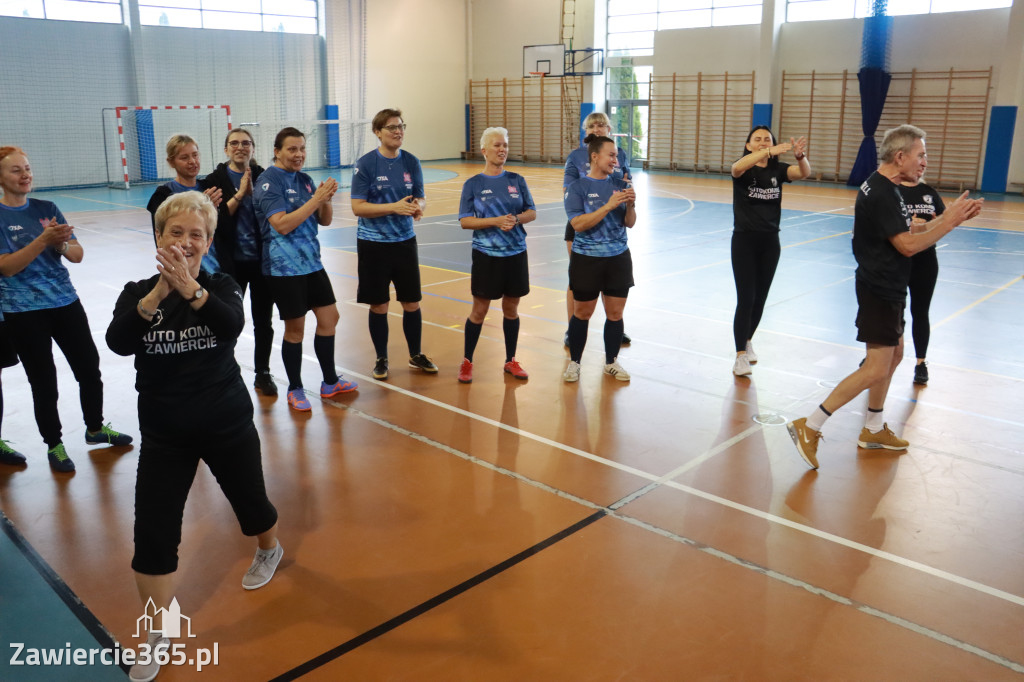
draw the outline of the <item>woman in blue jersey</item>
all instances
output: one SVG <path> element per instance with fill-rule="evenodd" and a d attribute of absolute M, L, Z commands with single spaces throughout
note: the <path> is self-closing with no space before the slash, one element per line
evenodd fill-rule
<path fill-rule="evenodd" d="M 225 152 L 229 161 L 220 164 L 205 180 L 206 185 L 221 192 L 226 199 L 220 204 L 214 242 L 219 254 L 220 270 L 234 278 L 244 295 L 249 287 L 254 340 L 255 389 L 268 396 L 276 396 L 278 392 L 269 367 L 274 332 L 272 324 L 273 300 L 267 279 L 262 270 L 262 238 L 252 199 L 254 184 L 265 170 L 254 161 L 255 142 L 248 130 L 240 128 L 230 131 L 225 140 Z"/>
<path fill-rule="evenodd" d="M 564 382 L 577 382 L 580 377 L 580 365 L 587 338 L 589 321 L 596 308 L 597 298 L 602 296 L 606 318 L 604 337 L 606 361 L 603 372 L 621 381 L 630 381 L 630 375 L 616 360 L 622 342 L 623 324 L 622 317 L 629 289 L 633 286 L 632 263 L 627 241 L 626 228 L 632 228 L 636 221 L 635 192 L 627 181 L 613 177 L 618 162 L 616 144 L 608 137 L 591 135 L 586 138 L 590 160 L 590 169 L 587 175 L 573 182 L 566 191 L 564 202 L 566 211 L 575 234 L 570 255 L 569 274 L 570 288 L 574 296 L 574 310 L 569 322 L 569 338 L 570 360 L 563 375 Z"/>
<path fill-rule="evenodd" d="M 311 310 L 316 318 L 314 349 L 323 375 L 319 396 L 325 399 L 356 390 L 358 385 L 339 376 L 334 365 L 335 333 L 339 315 L 332 286 L 322 264 L 318 237 L 319 225 L 330 225 L 333 219 L 332 199 L 339 185 L 332 177 L 316 185 L 309 175 L 302 172 L 306 156 L 305 135 L 294 127 L 286 127 L 276 135 L 274 145 L 274 164 L 263 172 L 252 195 L 263 241 L 263 273 L 268 276 L 271 292 L 285 326 L 282 348 L 282 357 L 289 383 L 287 398 L 289 406 L 297 411 L 311 411 L 311 406 L 303 389 L 301 371 L 305 316 Z"/>
<path fill-rule="evenodd" d="M 221 188 L 209 187 L 199 179 L 201 163 L 199 148 L 194 139 L 187 135 L 177 134 L 169 139 L 166 145 L 167 161 L 168 165 L 175 170 L 175 179 L 157 187 L 147 205 L 154 231 L 154 240 L 156 240 L 155 223 L 155 214 L 160 205 L 171 195 L 187 191 L 199 191 L 205 193 L 219 208 L 223 195 Z M 209 273 L 220 272 L 220 265 L 217 255 L 216 243 L 203 259 L 203 270 Z"/>
<path fill-rule="evenodd" d="M 732 373 L 739 377 L 752 374 L 751 364 L 758 362 L 752 346 L 752 338 L 759 324 L 781 253 L 779 238 L 782 184 L 806 178 L 811 170 L 806 154 L 806 139 L 802 137 L 787 143 L 776 143 L 771 131 L 766 126 L 756 126 L 748 136 L 744 149 L 744 155 L 732 165 L 734 224 L 731 246 L 731 255 L 737 298 L 733 327 L 736 356 Z M 798 165 L 780 162 L 778 156 L 792 149 Z"/>
<path fill-rule="evenodd" d="M 373 378 L 385 380 L 389 374 L 387 313 L 390 300 L 389 285 L 394 283 L 397 299 L 403 308 L 403 329 L 409 352 L 409 367 L 434 375 L 439 369 L 421 350 L 422 328 L 421 295 L 417 240 L 413 228 L 414 222 L 422 217 L 425 207 L 425 196 L 421 165 L 416 157 L 401 149 L 406 126 L 398 109 L 384 109 L 373 117 L 371 128 L 380 141 L 379 148 L 361 157 L 356 165 L 351 188 L 351 207 L 358 220 L 357 242 L 358 274 L 357 302 L 369 305 L 369 329 L 376 356 Z"/>
<path fill-rule="evenodd" d="M 481 135 L 481 150 L 486 162 L 484 172 L 468 179 L 462 189 L 459 216 L 461 227 L 473 231 L 471 286 L 473 305 L 465 327 L 465 354 L 459 370 L 458 381 L 469 384 L 472 380 L 472 359 L 482 329 L 482 325 L 492 300 L 501 299 L 502 304 L 505 357 L 504 371 L 518 379 L 527 379 L 528 375 L 515 358 L 519 331 L 518 305 L 521 297 L 529 293 L 529 283 L 525 225 L 537 218 L 532 198 L 523 176 L 504 169 L 508 151 L 508 130 L 500 127 L 489 127 Z"/>
<path fill-rule="evenodd" d="M 566 161 L 563 180 L 563 193 L 578 179 L 587 175 L 590 169 L 590 159 L 585 138 L 592 135 L 611 137 L 611 123 L 607 115 L 602 112 L 593 112 L 584 119 L 585 136 L 579 147 L 571 152 Z M 621 148 L 617 148 L 617 167 L 611 176 L 631 182 L 632 178 L 629 167 L 628 154 Z M 572 243 L 576 235 L 571 224 L 567 222 L 565 233 L 565 240 L 568 254 L 572 254 Z M 570 287 L 567 291 L 566 299 L 567 307 L 567 317 L 571 318 L 574 311 L 573 293 Z M 630 344 L 632 339 L 623 331 L 622 344 Z M 568 332 L 565 333 L 564 342 L 568 347 Z"/>
<path fill-rule="evenodd" d="M 27 156 L 18 147 L 1 147 L 0 152 L 0 234 L 0 310 L 4 311 L 7 328 L 31 385 L 36 422 L 47 449 L 47 456 L 52 470 L 65 473 L 74 471 L 75 467 L 62 442 L 62 427 L 57 407 L 57 376 L 51 345 L 55 341 L 67 360 L 79 384 L 80 400 L 86 428 L 85 441 L 90 444 L 128 445 L 132 437 L 116 431 L 102 421 L 103 390 L 98 354 L 85 312 L 62 260 L 79 263 L 85 253 L 63 215 L 53 202 L 27 198 L 34 180 Z"/>

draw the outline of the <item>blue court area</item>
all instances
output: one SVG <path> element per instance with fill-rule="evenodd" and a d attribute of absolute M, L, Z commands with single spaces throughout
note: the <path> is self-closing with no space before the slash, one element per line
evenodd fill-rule
<path fill-rule="evenodd" d="M 100 682 L 127 679 L 126 673 L 118 666 L 100 664 L 98 653 L 94 654 L 92 664 L 88 664 L 87 653 L 79 655 L 85 663 L 81 665 L 76 664 L 72 654 L 77 650 L 98 650 L 112 647 L 110 636 L 17 532 L 4 515 L 0 512 L 0 585 L 5 586 L 0 592 L 0 640 L 5 647 L 0 658 L 0 680 L 17 680 L 26 682 L 59 680 Z"/>

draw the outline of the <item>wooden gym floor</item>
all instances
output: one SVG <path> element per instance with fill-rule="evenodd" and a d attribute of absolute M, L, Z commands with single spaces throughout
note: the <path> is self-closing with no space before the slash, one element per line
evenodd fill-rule
<path fill-rule="evenodd" d="M 731 187 L 725 178 L 637 173 L 640 217 L 630 236 L 636 276 L 624 319 L 633 341 L 619 356 L 633 378 L 627 385 L 601 375 L 603 315 L 595 315 L 580 383 L 563 384 L 566 263 L 560 167 L 521 167 L 539 207 L 539 220 L 528 226 L 532 291 L 522 302 L 518 357 L 531 376 L 525 383 L 504 375 L 500 310 L 492 310 L 477 350 L 473 384 L 456 382 L 469 303 L 469 236 L 456 223 L 461 185 L 480 165 L 428 163 L 428 216 L 417 226 L 424 288 L 424 349 L 442 369 L 436 377 L 409 371 L 398 305 L 391 306 L 391 379 L 375 383 L 365 307 L 355 303 L 355 228 L 344 192 L 336 196 L 336 221 L 320 234 L 341 311 L 336 360 L 344 374 L 361 382 L 358 394 L 315 404 L 309 416 L 290 412 L 283 398 L 254 397 L 269 495 L 279 510 L 284 562 L 268 587 L 246 593 L 239 584 L 254 552 L 208 471 L 201 469 L 186 507 L 177 597 L 197 636 L 183 641 L 189 656 L 217 644 L 218 664 L 197 673 L 193 666 L 164 666 L 160 680 L 698 680 L 1020 680 L 1024 671 L 1024 391 L 1024 282 L 1024 203 L 1011 197 L 990 198 L 981 217 L 950 235 L 939 250 L 941 276 L 932 307 L 931 384 L 923 389 L 912 385 L 912 342 L 890 390 L 886 421 L 913 443 L 906 454 L 857 450 L 865 398 L 846 406 L 826 425 L 819 472 L 807 471 L 781 424 L 808 413 L 863 356 L 853 328 L 852 189 L 809 183 L 784 188 L 783 256 L 755 345 L 760 359 L 750 379 L 732 376 Z M 65 443 L 79 468 L 73 476 L 51 474 L 32 416 L 29 388 L 19 366 L 4 372 L 4 437 L 30 458 L 27 468 L 0 467 L 0 509 L 9 520 L 0 536 L 0 641 L 34 647 L 100 647 L 109 634 L 129 648 L 141 610 L 130 569 L 136 449 L 85 448 L 74 381 L 58 352 Z M 48 193 L 76 227 L 87 258 L 70 269 L 100 346 L 106 393 L 105 416 L 116 428 L 138 435 L 133 365 L 105 349 L 103 335 L 121 285 L 154 271 L 145 189 Z M 1 679 L 124 679 L 119 669 L 17 667 L 0 655 Z M 252 330 L 246 330 L 236 352 L 247 384 L 252 382 Z M 308 387 L 319 381 L 308 329 L 304 372 Z M 271 362 L 283 393 L 284 373 L 276 350 Z"/>

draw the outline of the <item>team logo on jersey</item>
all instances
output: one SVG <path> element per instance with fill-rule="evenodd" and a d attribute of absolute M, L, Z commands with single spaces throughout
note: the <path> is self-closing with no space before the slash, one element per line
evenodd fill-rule
<path fill-rule="evenodd" d="M 927 194 L 922 196 L 922 198 L 924 202 L 928 204 L 932 204 L 933 202 L 933 197 Z"/>

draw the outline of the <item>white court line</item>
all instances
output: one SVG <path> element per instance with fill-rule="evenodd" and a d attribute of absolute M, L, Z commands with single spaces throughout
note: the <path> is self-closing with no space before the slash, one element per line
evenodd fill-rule
<path fill-rule="evenodd" d="M 1024 597 L 1019 596 L 937 568 L 881 550 L 757 509 L 672 481 L 665 481 L 661 484 L 715 503 L 807 534 L 912 569 L 1020 606 L 1024 606 Z M 659 482 L 662 477 L 593 454 L 454 406 L 344 368 L 340 368 L 343 373 L 394 392 L 491 426 L 515 435 L 609 467 L 651 482 Z M 319 362 L 315 357 L 303 354 L 303 359 L 319 367 Z M 743 438 L 760 429 L 752 428 L 743 433 Z M 723 448 L 724 443 L 717 446 L 719 453 Z"/>

